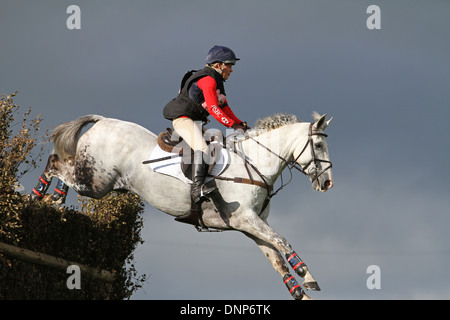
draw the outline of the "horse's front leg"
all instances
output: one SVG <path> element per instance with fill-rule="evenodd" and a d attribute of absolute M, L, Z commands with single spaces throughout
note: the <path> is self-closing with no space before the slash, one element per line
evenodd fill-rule
<path fill-rule="evenodd" d="M 275 270 L 279 273 L 283 280 L 283 281 L 293 298 L 297 300 L 310 300 L 310 296 L 306 295 L 304 291 L 293 276 L 289 273 L 289 269 L 285 263 L 282 254 L 271 245 L 268 243 L 255 237 L 252 235 L 245 233 L 248 237 L 255 241 L 255 242 L 266 257 L 270 262 Z"/>
<path fill-rule="evenodd" d="M 304 279 L 303 286 L 308 289 L 320 291 L 320 288 L 306 265 L 299 256 L 292 248 L 285 238 L 280 235 L 276 232 L 254 212 L 248 212 L 245 214 L 240 216 L 236 221 L 232 221 L 234 228 L 244 232 L 259 244 L 263 244 L 263 247 L 260 246 L 261 250 L 272 250 L 274 255 L 275 251 L 279 255 L 275 260 L 280 260 L 278 257 L 284 255 L 294 271 Z M 283 276 L 284 275 L 277 270 L 278 263 L 271 262 L 275 269 Z"/>

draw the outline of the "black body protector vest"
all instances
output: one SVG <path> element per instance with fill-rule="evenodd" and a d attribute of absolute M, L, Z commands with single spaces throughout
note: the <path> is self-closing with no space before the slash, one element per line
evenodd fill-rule
<path fill-rule="evenodd" d="M 202 107 L 202 103 L 191 98 L 189 94 L 189 91 L 192 85 L 205 76 L 210 76 L 216 80 L 217 88 L 221 94 L 225 95 L 224 81 L 221 75 L 215 70 L 209 67 L 205 67 L 204 69 L 194 72 L 188 72 L 184 77 L 181 83 L 180 92 L 177 97 L 167 103 L 163 110 L 163 115 L 166 119 L 171 120 L 175 119 L 181 116 L 186 116 L 195 121 L 199 120 L 206 122 L 209 115 L 208 111 Z"/>

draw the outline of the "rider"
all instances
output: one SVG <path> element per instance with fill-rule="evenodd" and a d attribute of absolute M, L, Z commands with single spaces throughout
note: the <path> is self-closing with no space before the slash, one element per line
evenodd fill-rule
<path fill-rule="evenodd" d="M 206 159 L 208 159 L 208 149 L 203 134 L 201 121 L 207 122 L 207 117 L 211 114 L 214 118 L 227 127 L 246 131 L 248 128 L 245 122 L 239 120 L 229 107 L 225 94 L 224 83 L 229 77 L 238 58 L 230 48 L 216 45 L 207 54 L 205 68 L 195 72 L 185 80 L 177 97 L 172 100 L 164 107 L 163 114 L 166 119 L 172 120 L 174 129 L 194 151 L 194 161 L 192 167 L 193 184 L 191 195 L 193 203 L 198 204 L 208 200 L 208 195 L 217 189 L 213 187 L 207 188 L 204 183 L 207 174 L 208 166 Z"/>

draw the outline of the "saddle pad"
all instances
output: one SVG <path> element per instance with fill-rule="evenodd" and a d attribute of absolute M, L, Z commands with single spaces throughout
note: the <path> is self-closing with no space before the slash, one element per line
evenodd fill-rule
<path fill-rule="evenodd" d="M 172 156 L 176 158 L 154 162 L 149 164 L 153 171 L 171 176 L 176 178 L 188 184 L 192 184 L 192 181 L 190 179 L 186 178 L 181 169 L 181 157 L 175 157 L 179 154 L 175 153 L 170 153 L 163 150 L 157 145 L 152 151 L 148 160 L 152 160 L 162 158 L 169 156 Z M 216 148 L 220 147 L 220 159 L 216 163 L 209 174 L 216 176 L 221 174 L 227 166 L 229 159 L 229 155 L 227 150 L 217 143 Z M 214 178 L 208 176 L 205 181 L 206 182 L 210 181 Z"/>

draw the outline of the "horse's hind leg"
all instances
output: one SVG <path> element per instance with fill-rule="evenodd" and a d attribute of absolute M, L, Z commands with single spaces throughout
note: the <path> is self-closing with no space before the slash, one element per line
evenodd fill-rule
<path fill-rule="evenodd" d="M 51 183 L 52 177 L 48 178 L 45 174 L 45 170 L 44 173 L 40 176 L 37 184 L 32 190 L 30 197 L 31 200 L 42 200 L 48 189 Z"/>
<path fill-rule="evenodd" d="M 284 261 L 283 257 L 279 251 L 275 249 L 272 245 L 251 235 L 246 233 L 247 236 L 254 240 L 263 253 L 268 259 L 271 263 L 274 268 L 281 276 L 283 281 L 293 298 L 297 300 L 309 300 L 310 298 L 304 291 L 293 276 L 289 272 L 289 270 Z"/>
<path fill-rule="evenodd" d="M 55 188 L 53 194 L 51 198 L 56 204 L 64 204 L 66 199 L 69 187 L 63 181 L 59 179 Z"/>
<path fill-rule="evenodd" d="M 31 200 L 42 200 L 46 193 L 51 183 L 52 179 L 56 174 L 58 169 L 57 162 L 59 161 L 59 157 L 55 154 L 49 156 L 46 167 L 43 173 L 39 178 L 37 185 L 32 190 L 30 197 Z M 60 204 L 64 203 L 68 191 L 68 187 L 63 181 L 59 180 L 51 198 L 56 203 Z"/>

